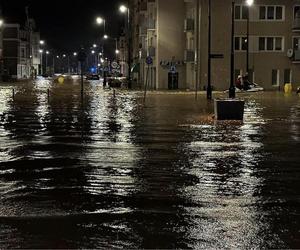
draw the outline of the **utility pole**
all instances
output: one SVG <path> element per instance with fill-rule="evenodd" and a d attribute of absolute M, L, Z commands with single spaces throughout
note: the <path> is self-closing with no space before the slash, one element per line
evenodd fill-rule
<path fill-rule="evenodd" d="M 131 20 L 130 10 L 131 6 L 130 4 L 130 0 L 128 0 L 127 17 L 128 18 L 127 23 L 128 42 L 128 88 L 131 89 L 132 87 L 131 70 L 131 52 L 132 42 L 131 35 L 132 37 L 131 30 Z"/>
<path fill-rule="evenodd" d="M 232 24 L 231 33 L 231 57 L 230 74 L 230 83 L 229 94 L 229 98 L 234 98 L 236 97 L 236 93 L 234 81 L 234 67 L 235 63 L 234 52 L 234 43 L 235 25 L 235 18 L 234 14 L 235 2 L 234 0 L 232 2 L 231 12 L 232 16 L 231 20 Z"/>
<path fill-rule="evenodd" d="M 212 99 L 212 94 L 211 77 L 211 0 L 208 0 L 208 76 L 207 93 L 207 99 L 210 100 Z"/>

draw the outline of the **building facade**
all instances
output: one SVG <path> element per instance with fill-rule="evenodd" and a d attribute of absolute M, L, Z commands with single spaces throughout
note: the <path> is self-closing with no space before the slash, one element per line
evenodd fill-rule
<path fill-rule="evenodd" d="M 143 84 L 147 84 L 151 89 L 169 89 L 170 72 L 178 74 L 178 89 L 204 89 L 207 84 L 208 78 L 208 14 L 209 0 L 132 0 L 133 15 L 132 19 L 133 51 L 133 61 L 141 67 L 137 77 Z M 300 0 L 254 0 L 253 6 L 247 6 L 245 0 L 236 0 L 234 8 L 235 22 L 234 44 L 235 52 L 235 77 L 241 74 L 246 74 L 248 61 L 248 72 L 251 80 L 269 90 L 276 90 L 286 83 L 291 83 L 295 86 L 300 86 Z M 214 89 L 224 90 L 228 88 L 230 84 L 231 31 L 232 9 L 232 0 L 211 0 L 211 25 L 212 29 L 211 38 L 211 48 L 212 54 L 219 54 L 220 58 L 212 59 L 211 77 Z M 145 59 L 150 56 L 153 60 L 153 64 L 147 65 Z M 247 53 L 247 34 L 249 34 L 249 53 Z"/>
<path fill-rule="evenodd" d="M 2 42 L 3 44 L 3 75 L 8 76 L 13 79 L 26 79 L 34 76 L 39 69 L 41 63 L 40 59 L 39 48 L 39 43 L 40 37 L 38 32 L 34 32 L 30 29 L 21 29 L 19 24 L 5 24 L 3 30 Z"/>

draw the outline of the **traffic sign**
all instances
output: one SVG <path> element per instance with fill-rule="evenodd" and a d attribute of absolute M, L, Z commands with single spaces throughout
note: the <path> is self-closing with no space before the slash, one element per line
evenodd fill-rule
<path fill-rule="evenodd" d="M 153 64 L 153 60 L 151 56 L 148 56 L 146 59 L 146 64 L 148 65 L 152 65 Z"/>

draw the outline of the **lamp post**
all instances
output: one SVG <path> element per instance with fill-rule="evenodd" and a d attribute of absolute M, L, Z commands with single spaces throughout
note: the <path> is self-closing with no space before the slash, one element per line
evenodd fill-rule
<path fill-rule="evenodd" d="M 211 77 L 211 0 L 209 0 L 208 7 L 208 74 L 207 95 L 207 99 L 210 100 L 212 99 L 212 94 Z"/>
<path fill-rule="evenodd" d="M 41 67 L 41 71 L 40 72 L 42 76 L 43 74 L 43 51 L 41 48 L 39 51 L 40 55 Z"/>
<path fill-rule="evenodd" d="M 50 53 L 51 52 L 47 51 L 46 52 L 45 58 L 46 57 L 45 61 L 46 67 L 45 65 L 46 69 L 46 74 L 47 74 L 48 60 L 48 56 Z"/>
<path fill-rule="evenodd" d="M 249 44 L 250 35 L 249 37 L 250 23 L 250 7 L 253 5 L 254 1 L 255 0 L 246 0 L 246 5 L 248 6 L 247 23 L 247 47 L 246 64 L 246 72 L 249 76 L 249 51 L 250 47 L 249 45 L 250 43 Z"/>
<path fill-rule="evenodd" d="M 127 14 L 127 34 L 127 38 L 128 60 L 128 88 L 131 89 L 132 87 L 131 70 L 131 35 L 130 18 L 130 10 L 128 6 L 122 5 L 119 7 L 119 11 L 124 14 L 128 13 Z"/>
<path fill-rule="evenodd" d="M 234 43 L 235 25 L 235 17 L 234 13 L 235 5 L 235 0 L 232 1 L 231 14 L 232 14 L 231 23 L 232 27 L 231 28 L 231 57 L 230 74 L 230 83 L 229 94 L 229 98 L 230 98 L 234 99 L 236 96 L 236 92 L 234 80 L 234 67 L 235 63 L 234 56 Z"/>

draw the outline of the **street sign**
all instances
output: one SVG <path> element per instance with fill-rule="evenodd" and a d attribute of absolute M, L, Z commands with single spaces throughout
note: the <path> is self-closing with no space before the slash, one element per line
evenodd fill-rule
<path fill-rule="evenodd" d="M 170 67 L 170 73 L 176 73 L 177 71 L 176 66 L 174 65 Z"/>
<path fill-rule="evenodd" d="M 152 65 L 153 64 L 153 60 L 151 56 L 148 56 L 146 59 L 146 64 L 148 65 Z"/>
<path fill-rule="evenodd" d="M 116 62 L 115 61 L 111 63 L 111 67 L 114 69 L 119 69 L 120 67 L 120 65 Z"/>
<path fill-rule="evenodd" d="M 213 59 L 223 59 L 224 58 L 224 54 L 212 54 L 209 56 Z"/>

